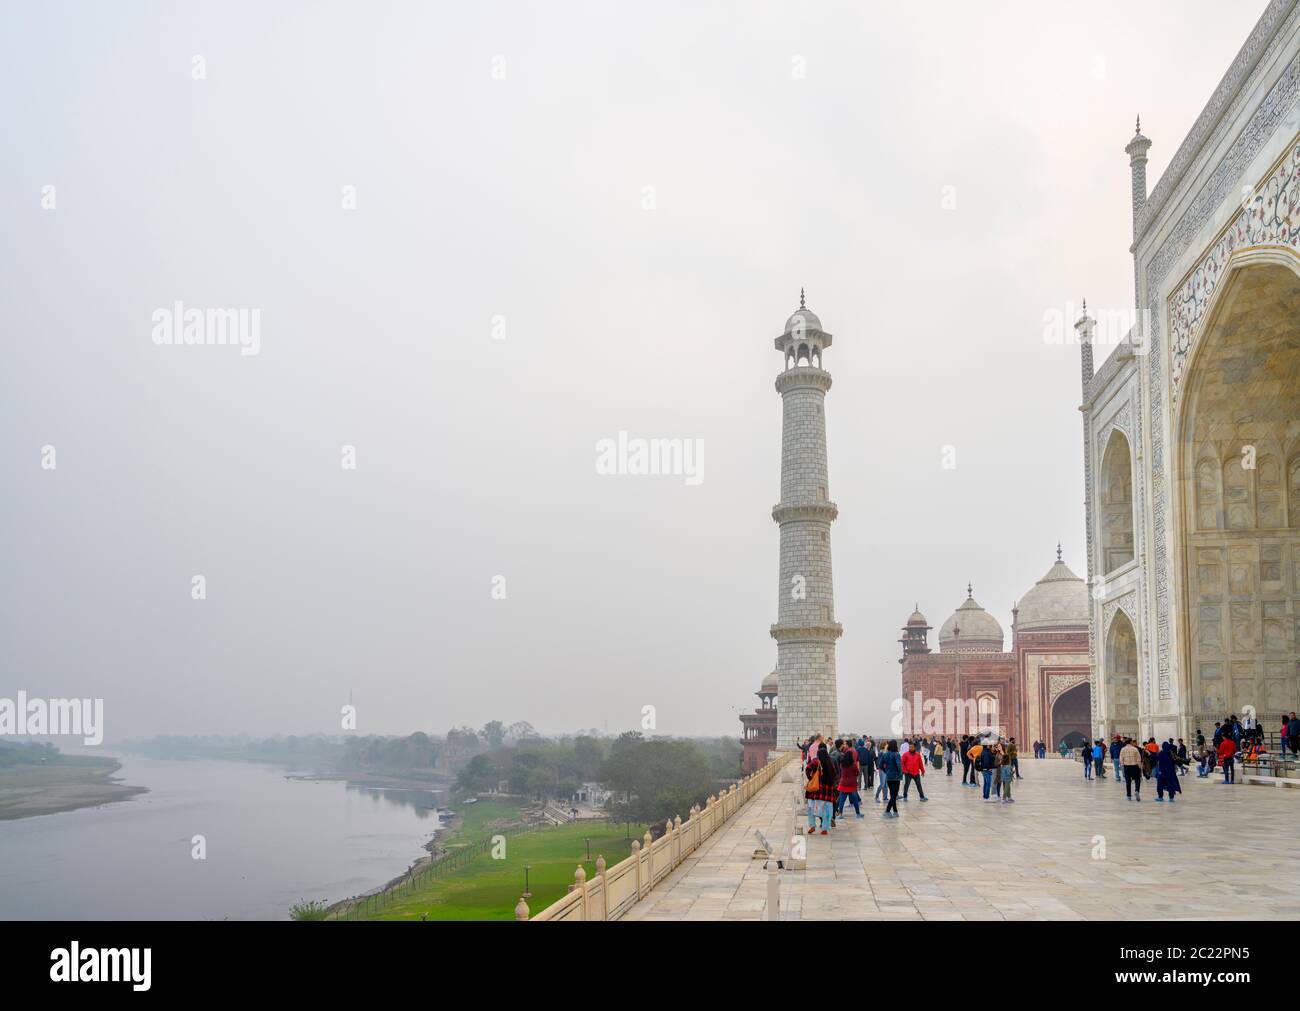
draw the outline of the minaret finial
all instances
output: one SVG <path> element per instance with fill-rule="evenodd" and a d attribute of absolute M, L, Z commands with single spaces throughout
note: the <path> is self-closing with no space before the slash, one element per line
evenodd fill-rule
<path fill-rule="evenodd" d="M 1140 115 L 1138 113 L 1136 120 L 1135 133 L 1137 134 L 1141 134 Z"/>
<path fill-rule="evenodd" d="M 1087 319 L 1087 307 L 1086 296 L 1082 300 L 1082 310 L 1083 318 Z"/>
<path fill-rule="evenodd" d="M 973 599 L 973 589 L 972 585 L 968 580 L 968 599 Z"/>
<path fill-rule="evenodd" d="M 1057 551 L 1057 561 L 1058 563 L 1062 561 L 1062 551 L 1061 544 L 1058 540 Z"/>
<path fill-rule="evenodd" d="M 800 298 L 800 309 L 806 309 L 805 298 L 805 292 L 803 287 L 801 287 Z"/>

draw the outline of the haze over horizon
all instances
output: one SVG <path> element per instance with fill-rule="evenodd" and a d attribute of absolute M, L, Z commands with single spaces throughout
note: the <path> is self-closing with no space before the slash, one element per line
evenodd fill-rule
<path fill-rule="evenodd" d="M 1067 564 L 1085 576 L 1078 348 L 1046 336 L 1073 323 L 1082 296 L 1100 319 L 1133 305 L 1128 140 L 1140 112 L 1154 186 L 1264 7 L 1194 0 L 1135 6 L 1112 1 L 1051 10 L 1026 2 L 934 9 L 812 3 L 665 4 L 627 33 L 624 14 L 596 3 L 478 5 L 446 11 L 406 1 L 367 10 L 336 4 L 93 7 L 56 2 L 14 10 L 0 46 L 0 82 L 13 101 L 0 143 L 6 363 L 0 374 L 1 696 L 103 697 L 106 743 L 159 734 L 334 734 L 351 695 L 363 735 L 526 720 L 543 732 L 636 729 L 652 704 L 661 735 L 735 735 L 763 675 L 774 668 L 781 401 L 772 388 L 782 360 L 771 344 L 804 289 L 835 343 L 826 351 L 829 457 L 842 725 L 883 728 L 899 688 L 899 629 L 917 603 L 936 629 L 964 599 L 966 583 L 1010 635 L 1012 603 L 1050 568 L 1060 541 Z M 154 343 L 154 313 L 175 304 L 259 310 L 259 350 Z M 703 440 L 704 481 L 597 473 L 597 445 L 619 436 Z"/>

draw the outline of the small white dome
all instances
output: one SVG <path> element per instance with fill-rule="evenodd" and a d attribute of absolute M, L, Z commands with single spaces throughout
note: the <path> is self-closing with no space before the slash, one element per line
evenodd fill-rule
<path fill-rule="evenodd" d="M 760 691 L 766 692 L 768 691 L 777 692 L 779 679 L 778 672 L 773 671 L 764 678 L 761 684 Z"/>
<path fill-rule="evenodd" d="M 1032 631 L 1087 628 L 1089 619 L 1090 601 L 1085 581 L 1072 572 L 1059 558 L 1042 579 L 1026 593 L 1019 603 L 1016 626 L 1018 631 Z"/>
<path fill-rule="evenodd" d="M 1004 648 L 1004 632 L 999 622 L 973 599 L 968 588 L 968 598 L 944 623 L 939 632 L 940 652 L 1002 652 Z"/>

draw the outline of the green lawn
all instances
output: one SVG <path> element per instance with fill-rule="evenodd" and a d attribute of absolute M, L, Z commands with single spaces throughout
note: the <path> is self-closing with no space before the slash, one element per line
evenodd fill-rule
<path fill-rule="evenodd" d="M 625 823 L 589 822 L 548 828 L 507 838 L 505 859 L 494 859 L 489 851 L 441 877 L 427 876 L 412 893 L 402 890 L 392 894 L 389 900 L 369 904 L 359 919 L 418 921 L 424 912 L 429 920 L 511 920 L 524 886 L 524 865 L 530 865 L 529 881 L 533 896 L 527 900 L 531 911 L 537 912 L 564 896 L 579 863 L 583 864 L 589 879 L 595 876 L 595 857 L 603 855 L 610 868 L 631 853 Z M 477 828 L 503 815 L 487 808 L 491 804 L 507 807 L 509 802 L 485 801 L 465 809 L 465 824 L 448 848 L 488 838 L 492 832 Z M 632 839 L 644 833 L 645 826 L 632 825 Z M 590 837 L 592 861 L 586 861 L 586 837 Z"/>

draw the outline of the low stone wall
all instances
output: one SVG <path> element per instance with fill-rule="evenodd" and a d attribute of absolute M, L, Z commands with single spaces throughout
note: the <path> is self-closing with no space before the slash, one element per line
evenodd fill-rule
<path fill-rule="evenodd" d="M 720 828 L 777 775 L 794 754 L 781 754 L 761 769 L 707 800 L 706 805 L 692 807 L 685 822 L 679 816 L 668 822 L 668 830 L 655 841 L 647 831 L 643 841 L 632 841 L 632 855 L 607 870 L 603 856 L 597 857 L 595 877 L 588 882 L 584 868 L 577 867 L 574 883 L 566 896 L 532 916 L 523 897 L 515 908 L 516 920 L 551 921 L 606 921 L 618 919 L 645 896 Z"/>

